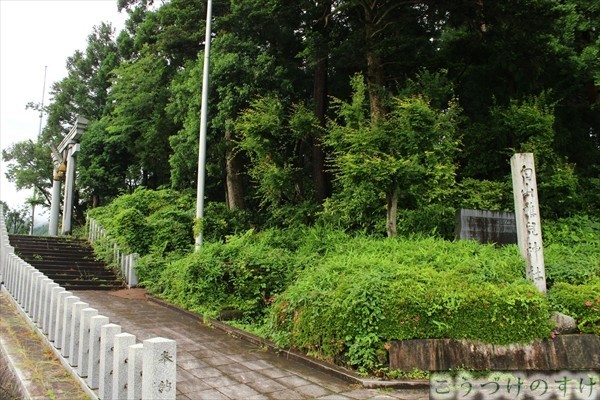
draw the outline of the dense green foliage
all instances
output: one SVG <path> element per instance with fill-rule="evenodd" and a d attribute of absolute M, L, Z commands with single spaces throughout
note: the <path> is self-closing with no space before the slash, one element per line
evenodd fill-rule
<path fill-rule="evenodd" d="M 559 311 L 572 316 L 577 320 L 579 329 L 583 332 L 588 333 L 600 334 L 600 278 L 596 276 L 584 284 L 575 285 L 564 282 L 558 282 L 549 293 L 549 300 L 551 307 Z"/>
<path fill-rule="evenodd" d="M 95 209 L 90 212 L 90 216 L 96 219 L 107 231 L 114 242 L 118 244 L 125 252 L 138 253 L 143 255 L 160 248 L 160 252 L 182 252 L 189 251 L 191 247 L 193 220 L 192 197 L 171 190 L 152 191 L 141 188 L 135 191 L 130 195 L 122 196 L 107 206 Z"/>
<path fill-rule="evenodd" d="M 276 341 L 360 368 L 377 369 L 387 340 L 420 337 L 476 338 L 497 344 L 548 336 L 547 316 L 550 310 L 565 310 L 577 317 L 582 330 L 597 332 L 597 294 L 600 202 L 600 0 L 515 0 L 476 2 L 369 0 L 287 1 L 279 0 L 215 1 L 208 115 L 205 219 L 194 219 L 202 69 L 205 2 L 193 0 L 117 0 L 118 9 L 128 14 L 126 29 L 118 33 L 102 23 L 88 36 L 87 47 L 67 60 L 68 76 L 52 85 L 52 103 L 46 108 L 48 123 L 37 142 L 18 142 L 3 150 L 9 178 L 20 188 L 36 187 L 47 205 L 52 172 L 47 143 L 58 144 L 79 113 L 91 121 L 82 141 L 78 164 L 77 218 L 88 209 L 124 250 L 142 254 L 138 274 L 151 292 L 183 306 L 212 315 L 231 308 L 244 315 L 242 320 Z M 512 209 L 509 158 L 516 152 L 534 152 L 541 212 L 544 223 L 549 294 L 542 298 L 525 279 L 516 249 L 445 242 L 453 238 L 454 211 L 458 208 Z M 191 253 L 194 229 L 202 229 L 207 242 L 201 253 Z"/>
<path fill-rule="evenodd" d="M 408 232 L 405 221 L 447 236 L 445 222 L 418 221 L 422 215 L 448 215 L 444 207 L 510 208 L 508 159 L 515 152 L 533 152 L 536 156 L 542 216 L 553 219 L 583 213 L 598 215 L 600 208 L 599 80 L 600 76 L 600 0 L 509 0 L 501 2 L 414 2 L 347 0 L 285 2 L 281 0 L 217 1 L 214 8 L 208 115 L 206 202 L 225 203 L 230 210 L 243 209 L 260 226 L 280 227 L 315 222 L 321 214 L 343 229 L 391 236 Z M 88 36 L 86 47 L 67 59 L 68 76 L 52 85 L 52 102 L 44 109 L 48 122 L 37 142 L 15 143 L 3 150 L 8 176 L 20 188 L 36 188 L 48 206 L 52 167 L 46 143 L 58 144 L 78 113 L 92 121 L 83 139 L 78 164 L 77 219 L 89 208 L 104 204 L 139 187 L 193 190 L 196 184 L 205 1 L 173 0 L 161 4 L 144 0 L 118 0 L 115 5 L 128 16 L 125 29 L 117 33 L 109 24 L 99 23 Z"/>
<path fill-rule="evenodd" d="M 314 225 L 256 230 L 250 217 L 239 210 L 230 211 L 224 204 L 209 203 L 206 209 L 211 211 L 202 224 L 207 241 L 200 252 L 190 252 L 192 217 L 189 196 L 170 190 L 154 191 L 139 189 L 130 195 L 122 196 L 108 206 L 95 209 L 91 213 L 123 247 L 142 253 L 137 267 L 140 281 L 150 293 L 185 308 L 213 317 L 235 316 L 235 324 L 269 338 L 282 347 L 292 347 L 313 355 L 366 371 L 372 371 L 385 366 L 385 349 L 390 340 L 404 340 L 416 338 L 462 338 L 500 344 L 523 342 L 551 336 L 550 311 L 560 311 L 575 317 L 582 332 L 599 333 L 600 220 L 587 217 L 576 217 L 549 222 L 545 225 L 548 296 L 542 296 L 525 277 L 524 263 L 515 245 L 499 248 L 470 241 L 450 241 L 426 235 L 406 235 L 388 239 L 350 234 L 326 224 L 326 217 L 318 218 Z M 426 224 L 426 217 L 413 216 L 414 220 Z M 442 214 L 433 214 L 432 223 Z"/>
<path fill-rule="evenodd" d="M 294 284 L 275 300 L 271 309 L 271 326 L 276 342 L 283 346 L 292 346 L 331 359 L 341 355 L 348 364 L 373 370 L 379 366 L 378 351 L 382 351 L 386 340 L 422 338 L 463 338 L 503 344 L 527 341 L 549 335 L 548 306 L 545 298 L 522 278 L 522 263 L 513 247 L 499 251 L 490 246 L 483 246 L 470 242 L 451 243 L 434 239 L 390 240 L 386 241 L 348 237 L 345 242 L 314 265 L 305 269 Z"/>

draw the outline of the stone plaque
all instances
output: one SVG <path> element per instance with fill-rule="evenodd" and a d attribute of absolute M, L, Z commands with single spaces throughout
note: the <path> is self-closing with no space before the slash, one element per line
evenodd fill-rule
<path fill-rule="evenodd" d="M 517 244 L 517 235 L 515 214 L 511 212 L 464 209 L 458 209 L 456 215 L 456 223 L 455 234 L 457 239 L 464 240 L 475 240 L 481 243 L 495 243 L 496 245 Z"/>

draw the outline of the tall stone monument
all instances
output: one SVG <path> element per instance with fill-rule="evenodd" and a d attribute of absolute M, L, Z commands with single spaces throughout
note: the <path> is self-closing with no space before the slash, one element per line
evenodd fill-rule
<path fill-rule="evenodd" d="M 546 293 L 546 283 L 542 235 L 539 208 L 534 158 L 532 153 L 517 153 L 511 159 L 511 166 L 518 244 L 521 255 L 525 258 L 527 277 L 531 279 L 540 292 Z"/>

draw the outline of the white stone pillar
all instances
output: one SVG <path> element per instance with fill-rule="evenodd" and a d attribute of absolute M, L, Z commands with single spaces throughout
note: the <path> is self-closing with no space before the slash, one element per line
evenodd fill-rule
<path fill-rule="evenodd" d="M 543 249 L 541 222 L 539 209 L 534 158 L 532 153 L 516 153 L 511 159 L 511 167 L 518 243 L 521 254 L 526 259 L 526 273 L 528 278 L 532 280 L 537 289 L 542 293 L 546 293 L 546 282 Z"/>
<path fill-rule="evenodd" d="M 61 349 L 61 353 L 67 360 L 70 356 L 69 352 L 71 344 L 71 328 L 73 316 L 73 304 L 80 301 L 79 297 L 74 296 L 70 296 L 64 299 L 63 312 L 63 318 L 62 322 L 63 326 L 62 330 Z"/>
<path fill-rule="evenodd" d="M 27 313 L 33 321 L 33 312 L 35 301 L 35 297 L 37 293 L 37 289 L 36 285 L 39 277 L 43 276 L 43 274 L 35 269 L 32 270 L 35 272 L 30 273 L 28 287 L 28 295 L 26 309 Z"/>
<path fill-rule="evenodd" d="M 143 358 L 143 344 L 140 343 L 130 346 L 128 352 L 128 357 L 127 398 L 129 400 L 142 400 L 142 380 Z"/>
<path fill-rule="evenodd" d="M 143 341 L 143 364 L 142 387 L 142 398 L 155 400 L 172 399 L 176 399 L 176 341 L 158 337 Z"/>
<path fill-rule="evenodd" d="M 129 288 L 136 287 L 137 287 L 138 281 L 136 269 L 137 263 L 139 256 L 137 253 L 133 253 L 130 257 L 131 257 L 131 260 L 129 268 L 127 281 L 128 285 Z"/>
<path fill-rule="evenodd" d="M 74 195 L 76 162 L 76 154 L 79 150 L 79 143 L 72 143 L 67 150 L 67 166 L 64 195 L 64 204 L 62 226 L 62 234 L 70 234 L 72 229 L 73 193 Z"/>
<path fill-rule="evenodd" d="M 16 256 L 12 253 L 5 255 L 8 261 L 10 277 L 7 282 L 7 285 L 11 294 L 16 298 L 16 292 L 18 273 Z"/>
<path fill-rule="evenodd" d="M 31 292 L 32 293 L 31 289 L 33 278 L 33 273 L 39 273 L 36 269 L 31 266 L 27 264 L 27 267 L 25 271 L 25 280 L 22 306 L 28 316 L 30 309 Z"/>
<path fill-rule="evenodd" d="M 20 305 L 21 303 L 21 298 L 22 278 L 24 270 L 24 266 L 22 264 L 22 260 L 18 259 L 17 256 L 13 255 L 10 257 L 13 258 L 16 266 L 15 271 L 16 271 L 15 282 L 15 291 L 14 296 L 16 300 Z"/>
<path fill-rule="evenodd" d="M 43 315 L 42 326 L 42 330 L 49 338 L 49 324 L 51 313 L 52 290 L 60 285 L 52 281 L 51 280 L 46 286 L 44 293 Z"/>
<path fill-rule="evenodd" d="M 58 316 L 57 309 L 58 311 L 59 294 L 65 292 L 65 288 L 58 286 L 51 289 L 50 306 L 50 310 L 48 320 L 48 337 L 51 342 L 55 342 L 56 329 Z"/>
<path fill-rule="evenodd" d="M 72 304 L 72 314 L 70 327 L 70 331 L 69 360 L 70 365 L 74 367 L 78 366 L 79 362 L 79 347 L 81 316 L 82 310 L 88 308 L 90 304 L 78 301 Z"/>
<path fill-rule="evenodd" d="M 62 348 L 63 332 L 64 311 L 64 307 L 65 299 L 72 296 L 71 292 L 64 291 L 59 293 L 56 304 L 55 321 L 55 325 L 54 344 L 55 348 L 60 349 Z"/>
<path fill-rule="evenodd" d="M 44 312 L 44 308 L 46 297 L 47 289 L 49 284 L 53 282 L 52 280 L 44 276 L 44 277 L 39 283 L 39 293 L 36 302 L 35 311 L 37 319 L 36 320 L 39 328 L 42 329 L 43 323 L 45 317 Z"/>
<path fill-rule="evenodd" d="M 90 350 L 90 340 L 91 318 L 99 314 L 95 308 L 84 308 L 81 312 L 80 320 L 79 343 L 78 361 L 77 372 L 82 377 L 88 377 L 88 365 Z"/>
<path fill-rule="evenodd" d="M 112 399 L 117 400 L 127 400 L 127 390 L 128 366 L 129 346 L 135 345 L 136 339 L 135 335 L 127 333 L 121 333 L 114 336 L 114 342 L 113 376 L 113 382 L 112 386 L 113 390 L 112 395 Z"/>
<path fill-rule="evenodd" d="M 51 197 L 51 206 L 50 215 L 48 235 L 53 236 L 58 236 L 58 225 L 60 210 L 60 197 L 61 185 L 62 183 L 60 178 L 57 179 L 56 174 L 57 171 L 55 171 L 55 176 L 53 180 L 52 192 Z"/>
<path fill-rule="evenodd" d="M 95 221 L 93 218 L 89 217 L 88 216 L 89 226 L 88 238 L 91 243 L 93 243 L 95 240 Z"/>
<path fill-rule="evenodd" d="M 39 311 L 40 307 L 40 301 L 42 293 L 43 288 L 42 287 L 42 283 L 45 279 L 49 279 L 42 273 L 36 276 L 34 282 L 33 298 L 32 311 L 31 309 L 32 321 L 37 324 L 40 319 Z"/>
<path fill-rule="evenodd" d="M 6 265 L 4 269 L 3 274 L 4 283 L 9 293 L 14 294 L 12 290 L 13 276 L 13 271 L 11 258 L 9 254 L 2 252 L 4 253 L 0 256 L 3 260 L 2 262 L 6 263 Z"/>
<path fill-rule="evenodd" d="M 91 317 L 89 343 L 88 365 L 87 380 L 88 386 L 92 389 L 97 389 L 99 384 L 100 356 L 100 348 L 101 330 L 102 326 L 109 324 L 109 318 L 101 315 L 98 315 Z"/>
<path fill-rule="evenodd" d="M 34 274 L 32 282 L 30 302 L 30 310 L 29 314 L 33 323 L 37 322 L 37 316 L 36 309 L 37 301 L 39 297 L 40 293 L 40 284 L 41 280 L 45 278 L 44 274 L 38 271 L 38 272 Z"/>
<path fill-rule="evenodd" d="M 111 400 L 113 393 L 113 377 L 114 373 L 113 369 L 114 359 L 114 355 L 115 335 L 121 333 L 121 326 L 112 323 L 102 326 L 101 331 L 100 356 L 100 365 L 99 372 L 100 376 L 99 383 L 99 398 L 103 400 Z"/>

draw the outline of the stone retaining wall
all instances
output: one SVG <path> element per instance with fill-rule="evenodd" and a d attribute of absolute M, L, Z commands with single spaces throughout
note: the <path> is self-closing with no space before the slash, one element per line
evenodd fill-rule
<path fill-rule="evenodd" d="M 600 370 L 600 336 L 587 334 L 579 335 L 560 335 L 553 339 L 535 341 L 530 344 L 520 345 L 499 346 L 464 340 L 441 339 L 392 341 L 389 352 L 390 370 L 400 369 L 408 372 L 415 368 L 425 371 L 444 371 L 461 367 L 474 370 L 517 371 L 535 370 L 542 371 L 581 370 Z"/>

